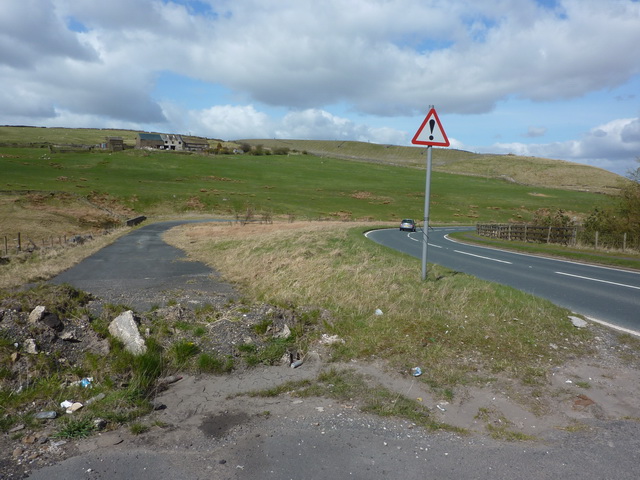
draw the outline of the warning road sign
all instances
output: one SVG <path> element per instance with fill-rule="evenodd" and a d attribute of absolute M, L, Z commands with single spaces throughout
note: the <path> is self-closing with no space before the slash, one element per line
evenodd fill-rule
<path fill-rule="evenodd" d="M 414 144 L 432 146 L 449 146 L 450 143 L 442 126 L 434 108 L 432 107 L 410 143 Z"/>

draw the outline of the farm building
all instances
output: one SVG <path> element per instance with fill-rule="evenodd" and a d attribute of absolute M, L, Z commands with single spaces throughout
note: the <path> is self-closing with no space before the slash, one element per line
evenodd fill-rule
<path fill-rule="evenodd" d="M 171 134 L 159 134 L 164 142 L 164 149 L 169 150 L 183 150 L 183 143 L 181 135 Z"/>
<path fill-rule="evenodd" d="M 160 134 L 146 133 L 138 133 L 136 141 L 136 148 L 141 148 L 164 149 L 164 141 Z"/>
<path fill-rule="evenodd" d="M 177 134 L 140 133 L 138 133 L 136 144 L 137 148 L 184 151 L 203 151 L 209 148 L 208 141 L 203 138 L 191 136 L 184 136 Z"/>
<path fill-rule="evenodd" d="M 112 151 L 123 151 L 124 149 L 124 142 L 122 138 L 120 137 L 106 137 L 106 141 L 105 148 Z"/>
<path fill-rule="evenodd" d="M 199 137 L 189 136 L 182 136 L 183 144 L 183 149 L 189 151 L 203 151 L 209 148 L 209 143 L 207 139 Z"/>

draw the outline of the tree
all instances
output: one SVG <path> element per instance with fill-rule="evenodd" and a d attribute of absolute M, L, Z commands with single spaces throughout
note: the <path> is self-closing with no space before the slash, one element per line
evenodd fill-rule
<path fill-rule="evenodd" d="M 627 177 L 632 181 L 625 184 L 621 191 L 619 206 L 619 214 L 625 220 L 627 231 L 635 235 L 640 235 L 640 166 L 635 170 L 629 172 Z M 635 160 L 640 164 L 640 156 Z"/>

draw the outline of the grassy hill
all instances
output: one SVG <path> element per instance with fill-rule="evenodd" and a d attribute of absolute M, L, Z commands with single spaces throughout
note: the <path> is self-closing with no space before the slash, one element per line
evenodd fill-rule
<path fill-rule="evenodd" d="M 500 179 L 520 184 L 600 193 L 615 194 L 619 191 L 620 182 L 627 180 L 617 174 L 595 167 L 560 160 L 512 155 L 480 154 L 448 148 L 433 148 L 433 171 Z M 385 145 L 351 141 L 252 139 L 228 141 L 208 139 L 213 148 L 220 142 L 223 146 L 232 147 L 245 143 L 252 145 L 263 145 L 266 149 L 287 148 L 292 151 L 303 152 L 316 156 L 418 168 L 424 169 L 425 163 L 425 147 Z M 134 147 L 138 130 L 50 128 L 15 126 L 1 126 L 0 131 L 0 146 L 33 146 L 67 144 L 97 145 L 104 142 L 107 136 L 121 136 L 127 146 Z"/>
<path fill-rule="evenodd" d="M 616 194 L 624 178 L 611 172 L 595 167 L 560 160 L 512 155 L 480 154 L 460 150 L 434 147 L 432 159 L 434 171 L 502 179 L 519 184 L 612 194 Z M 384 163 L 411 167 L 424 168 L 426 160 L 424 147 L 409 147 L 348 141 L 287 140 L 267 139 L 248 139 L 235 142 L 263 146 L 270 149 L 286 147 L 290 149 L 315 155 L 351 160 Z"/>
<path fill-rule="evenodd" d="M 0 235 L 22 231 L 57 234 L 99 229 L 134 215 L 159 216 L 193 214 L 268 217 L 307 219 L 369 220 L 394 223 L 405 217 L 422 218 L 424 202 L 424 149 L 353 142 L 262 140 L 236 141 L 263 145 L 267 148 L 289 147 L 289 155 L 220 155 L 136 150 L 132 148 L 119 152 L 100 150 L 69 152 L 46 148 L 50 145 L 73 144 L 94 145 L 104 142 L 105 136 L 121 136 L 130 148 L 135 144 L 136 131 L 118 130 L 13 127 L 0 127 Z M 435 149 L 431 194 L 431 220 L 434 224 L 527 221 L 538 208 L 563 209 L 576 218 L 583 217 L 596 207 L 609 205 L 614 199 L 609 194 L 620 177 L 602 170 L 558 161 L 509 156 L 481 155 L 449 149 Z"/>

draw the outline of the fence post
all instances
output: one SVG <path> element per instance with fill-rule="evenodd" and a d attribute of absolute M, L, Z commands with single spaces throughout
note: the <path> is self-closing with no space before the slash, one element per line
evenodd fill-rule
<path fill-rule="evenodd" d="M 623 235 L 623 251 L 627 250 L 626 249 L 627 238 L 627 234 L 626 231 Z"/>
<path fill-rule="evenodd" d="M 595 233 L 595 248 L 597 251 L 598 247 L 599 233 L 597 230 Z"/>
<path fill-rule="evenodd" d="M 553 227 L 549 226 L 548 228 L 547 239 L 547 243 L 550 243 L 551 232 L 551 228 Z"/>
<path fill-rule="evenodd" d="M 4 238 L 4 246 L 5 256 L 8 256 L 8 239 L 6 235 Z"/>
<path fill-rule="evenodd" d="M 17 251 L 20 252 L 21 250 L 21 234 L 19 231 L 18 234 L 17 241 L 18 239 Z"/>

